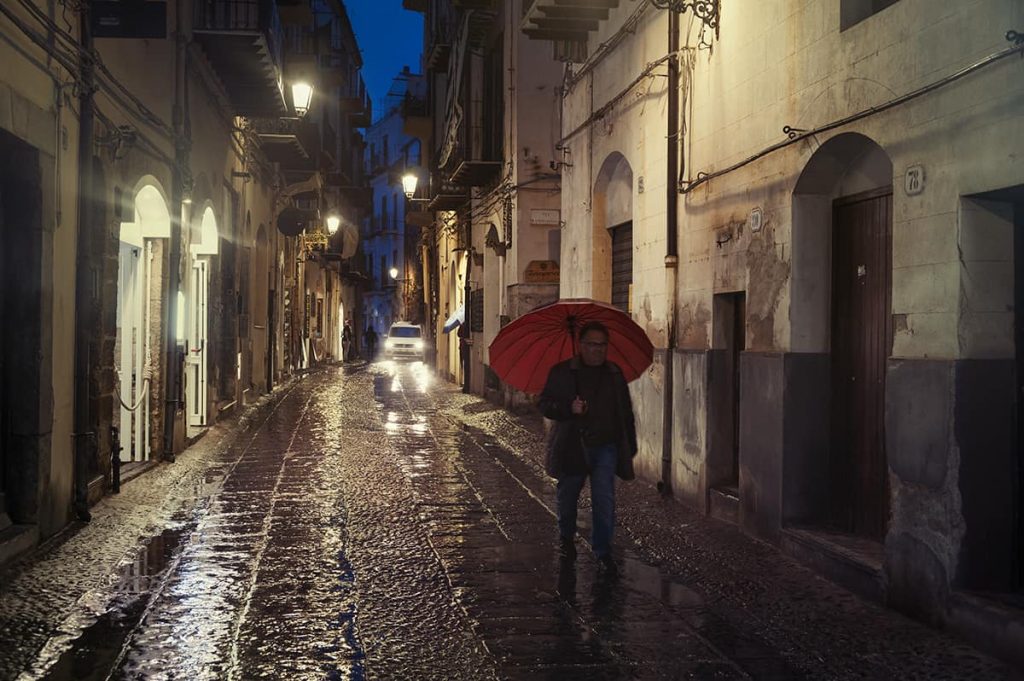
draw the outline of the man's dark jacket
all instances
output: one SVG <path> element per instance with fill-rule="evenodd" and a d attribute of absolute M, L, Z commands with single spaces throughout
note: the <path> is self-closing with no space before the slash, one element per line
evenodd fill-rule
<path fill-rule="evenodd" d="M 578 356 L 554 365 L 550 371 L 538 405 L 542 415 L 555 421 L 549 436 L 545 467 L 548 474 L 555 478 L 588 472 L 579 426 L 581 420 L 571 412 L 571 405 L 578 393 L 577 375 L 580 365 Z M 612 362 L 605 362 L 604 368 L 615 390 L 616 410 L 622 420 L 620 440 L 617 444 L 618 454 L 616 475 L 623 480 L 631 480 L 635 477 L 632 460 L 638 450 L 634 416 L 628 386 L 620 368 Z"/>

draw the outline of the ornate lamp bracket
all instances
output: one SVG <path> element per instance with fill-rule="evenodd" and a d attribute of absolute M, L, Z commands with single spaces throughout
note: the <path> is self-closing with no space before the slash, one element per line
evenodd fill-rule
<path fill-rule="evenodd" d="M 719 23 L 720 7 L 719 0 L 652 0 L 652 4 L 657 8 L 670 10 L 677 13 L 682 14 L 689 10 L 708 27 L 717 31 Z"/>

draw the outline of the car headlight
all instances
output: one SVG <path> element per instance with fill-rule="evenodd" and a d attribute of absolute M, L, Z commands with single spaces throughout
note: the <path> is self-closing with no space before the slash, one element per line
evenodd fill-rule
<path fill-rule="evenodd" d="M 421 339 L 417 339 L 413 341 L 413 348 L 416 350 L 422 350 L 424 346 L 424 344 L 422 340 Z"/>
<path fill-rule="evenodd" d="M 392 348 L 394 345 L 394 341 L 390 338 L 389 338 L 385 340 L 385 348 Z"/>

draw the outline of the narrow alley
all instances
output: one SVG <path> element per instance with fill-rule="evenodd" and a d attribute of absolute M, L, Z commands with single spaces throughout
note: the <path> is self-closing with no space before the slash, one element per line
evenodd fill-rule
<path fill-rule="evenodd" d="M 965 644 L 849 594 L 725 524 L 661 500 L 647 482 L 620 484 L 621 528 L 615 552 L 623 571 L 617 577 L 601 574 L 581 541 L 576 561 L 561 558 L 556 548 L 552 486 L 538 465 L 543 443 L 535 416 L 516 416 L 436 380 L 424 364 L 357 363 L 315 371 L 281 388 L 236 420 L 219 425 L 177 460 L 134 481 L 95 507 L 92 523 L 78 525 L 0 574 L 0 624 L 6 644 L 0 652 L 0 678 L 379 679 L 849 679 L 1015 679 L 1012 672 Z"/>

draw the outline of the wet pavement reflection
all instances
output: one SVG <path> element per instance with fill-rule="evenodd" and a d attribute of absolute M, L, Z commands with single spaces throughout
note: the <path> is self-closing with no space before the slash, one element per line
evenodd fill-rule
<path fill-rule="evenodd" d="M 248 431 L 210 458 L 201 471 L 179 486 L 181 507 L 167 526 L 139 543 L 102 590 L 80 603 L 80 616 L 66 620 L 49 639 L 24 677 L 57 679 L 156 678 L 223 679 L 797 679 L 808 677 L 753 627 L 743 626 L 687 583 L 642 558 L 638 549 L 621 531 L 616 550 L 619 574 L 602 573 L 581 538 L 576 557 L 563 556 L 554 537 L 553 487 L 530 460 L 514 451 L 515 433 L 486 431 L 461 418 L 454 388 L 438 382 L 425 364 L 355 364 L 310 374 L 289 387 Z M 588 512 L 580 512 L 582 538 L 588 535 Z"/>

